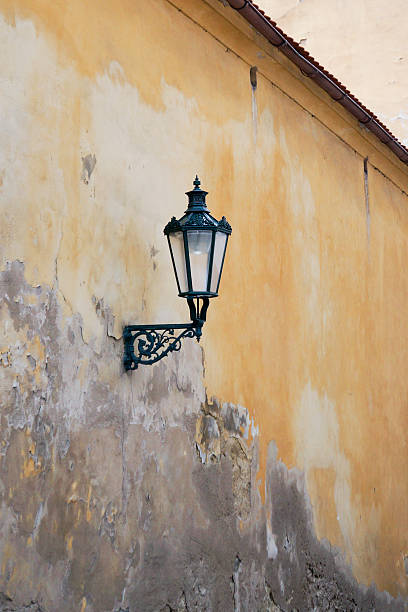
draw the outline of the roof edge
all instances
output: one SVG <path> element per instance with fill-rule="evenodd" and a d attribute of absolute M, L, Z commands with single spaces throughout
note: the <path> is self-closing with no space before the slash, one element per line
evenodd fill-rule
<path fill-rule="evenodd" d="M 301 46 L 288 36 L 269 18 L 255 5 L 249 0 L 227 0 L 229 6 L 240 13 L 245 19 L 250 24 L 300 69 L 303 75 L 313 79 L 320 88 L 327 92 L 334 101 L 339 103 L 370 131 L 398 157 L 403 163 L 408 165 L 408 151 L 379 119 L 359 102 L 341 83 L 314 60 Z"/>

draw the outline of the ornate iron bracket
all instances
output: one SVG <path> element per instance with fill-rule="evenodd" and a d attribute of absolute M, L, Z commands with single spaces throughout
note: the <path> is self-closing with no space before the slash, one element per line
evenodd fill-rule
<path fill-rule="evenodd" d="M 196 338 L 199 343 L 202 333 L 202 328 L 206 319 L 206 314 L 209 303 L 209 298 L 205 297 L 202 300 L 201 310 L 199 310 L 199 298 L 197 298 L 197 306 L 192 298 L 187 299 L 192 320 L 190 323 L 182 324 L 144 325 L 133 325 L 125 326 L 123 331 L 124 347 L 124 366 L 125 370 L 136 370 L 140 364 L 151 365 L 155 363 L 172 352 L 180 351 L 181 347 L 181 340 L 187 337 Z"/>

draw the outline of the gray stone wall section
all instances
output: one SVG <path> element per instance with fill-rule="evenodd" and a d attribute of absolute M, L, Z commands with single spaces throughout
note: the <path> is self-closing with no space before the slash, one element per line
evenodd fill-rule
<path fill-rule="evenodd" d="M 95 612 L 249 612 L 321 610 L 407 611 L 407 604 L 357 584 L 339 552 L 318 541 L 314 533 L 311 511 L 302 474 L 279 463 L 271 442 L 267 471 L 266 505 L 262 505 L 256 482 L 258 463 L 257 437 L 249 444 L 250 418 L 245 408 L 206 400 L 201 349 L 195 342 L 186 342 L 181 353 L 171 356 L 159 364 L 127 375 L 121 366 L 123 344 L 109 335 L 111 312 L 104 304 L 94 301 L 101 320 L 102 349 L 83 341 L 79 313 L 63 320 L 57 287 L 31 287 L 25 281 L 23 264 L 15 262 L 0 274 L 0 305 L 3 323 L 9 331 L 10 345 L 1 369 L 0 542 L 0 610 L 40 612 L 90 611 Z M 44 353 L 41 363 L 26 348 L 37 337 Z"/>

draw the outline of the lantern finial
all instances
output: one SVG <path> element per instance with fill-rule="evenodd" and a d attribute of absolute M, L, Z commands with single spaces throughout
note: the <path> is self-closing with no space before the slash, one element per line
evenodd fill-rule
<path fill-rule="evenodd" d="M 189 201 L 188 208 L 185 212 L 189 212 L 193 211 L 199 212 L 208 211 L 205 200 L 207 192 L 200 188 L 201 182 L 197 174 L 193 182 L 194 188 L 186 193 L 188 197 Z"/>

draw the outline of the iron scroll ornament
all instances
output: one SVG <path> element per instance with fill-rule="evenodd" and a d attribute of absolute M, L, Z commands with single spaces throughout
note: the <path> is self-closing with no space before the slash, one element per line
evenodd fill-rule
<path fill-rule="evenodd" d="M 125 370 L 136 370 L 139 365 L 151 365 L 155 363 L 172 352 L 178 352 L 181 348 L 181 342 L 183 338 L 196 338 L 199 343 L 202 333 L 202 328 L 205 322 L 209 302 L 209 298 L 203 298 L 203 302 L 200 311 L 198 300 L 196 306 L 193 300 L 189 298 L 188 303 L 192 320 L 191 323 L 181 324 L 143 325 L 130 325 L 125 327 L 123 333 L 124 345 L 125 349 L 124 354 L 124 366 Z"/>

